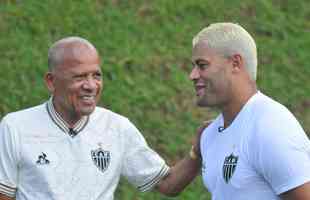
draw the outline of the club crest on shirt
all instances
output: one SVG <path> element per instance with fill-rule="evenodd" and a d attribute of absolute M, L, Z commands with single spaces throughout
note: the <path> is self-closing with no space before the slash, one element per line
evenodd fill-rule
<path fill-rule="evenodd" d="M 222 171 L 223 171 L 223 177 L 225 182 L 228 183 L 231 178 L 232 178 L 233 174 L 235 171 L 238 161 L 238 156 L 235 156 L 232 152 L 229 156 L 225 157 L 225 158 Z"/>
<path fill-rule="evenodd" d="M 93 161 L 93 162 L 100 171 L 103 172 L 108 168 L 110 163 L 111 157 L 111 155 L 109 151 L 105 151 L 100 146 L 99 148 L 95 150 L 91 150 L 91 157 Z"/>

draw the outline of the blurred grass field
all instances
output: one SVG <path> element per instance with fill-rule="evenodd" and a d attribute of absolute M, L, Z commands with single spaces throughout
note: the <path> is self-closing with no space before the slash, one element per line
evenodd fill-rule
<path fill-rule="evenodd" d="M 44 102 L 49 97 L 42 78 L 47 68 L 47 50 L 53 42 L 63 37 L 75 35 L 87 38 L 97 47 L 102 57 L 102 66 L 104 77 L 104 91 L 100 104 L 131 119 L 142 132 L 150 145 L 172 164 L 189 151 L 191 139 L 197 126 L 201 121 L 212 118 L 218 113 L 214 110 L 197 108 L 194 103 L 195 96 L 192 84 L 187 77 L 191 67 L 191 39 L 197 32 L 210 23 L 224 21 L 231 21 L 241 24 L 253 35 L 257 42 L 259 59 L 258 72 L 258 85 L 260 90 L 284 104 L 295 114 L 308 134 L 310 134 L 310 68 L 309 64 L 310 56 L 310 2 L 306 0 L 295 1 L 291 0 L 232 0 L 228 1 L 222 0 L 74 0 L 0 0 L 0 86 L 1 90 L 0 107 L 0 119 L 7 113 Z M 142 194 L 138 192 L 123 180 L 116 196 L 116 200 L 162 200 L 169 199 L 153 192 Z M 179 196 L 173 199 L 182 199 L 209 200 L 209 195 L 199 178 Z"/>

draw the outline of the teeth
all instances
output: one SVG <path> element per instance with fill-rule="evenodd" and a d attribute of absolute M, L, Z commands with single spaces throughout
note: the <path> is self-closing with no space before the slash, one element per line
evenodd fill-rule
<path fill-rule="evenodd" d="M 93 100 L 94 98 L 94 96 L 83 96 L 82 99 L 85 100 Z"/>
<path fill-rule="evenodd" d="M 206 87 L 203 85 L 197 85 L 196 88 L 196 90 L 198 90 Z"/>

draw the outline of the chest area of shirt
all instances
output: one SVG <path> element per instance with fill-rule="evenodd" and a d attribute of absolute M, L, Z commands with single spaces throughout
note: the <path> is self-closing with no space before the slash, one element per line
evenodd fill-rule
<path fill-rule="evenodd" d="M 248 159 L 249 154 L 248 154 L 246 146 L 239 140 L 230 140 L 225 142 L 220 142 L 214 143 L 207 148 L 203 157 L 203 169 L 202 171 L 204 184 L 207 186 L 210 191 L 227 190 L 227 191 L 242 190 L 247 188 L 249 184 L 253 184 L 253 182 L 257 182 L 261 181 L 261 177 L 256 171 L 251 164 Z"/>
<path fill-rule="evenodd" d="M 51 176 L 48 174 L 54 174 L 54 176 L 65 177 L 69 175 L 73 177 L 75 174 L 79 174 L 81 177 L 88 178 L 87 176 L 106 176 L 110 170 L 118 170 L 121 162 L 122 154 L 122 146 L 117 137 L 110 136 L 108 137 L 105 135 L 101 136 L 90 134 L 89 132 L 89 137 L 82 137 L 78 135 L 73 138 L 67 135 L 59 136 L 55 134 L 51 134 L 42 136 L 38 134 L 28 134 L 28 136 L 21 139 L 20 154 L 21 158 L 19 164 L 21 170 L 30 173 L 38 174 L 45 178 Z M 88 134 L 88 133 L 78 133 L 81 134 Z"/>

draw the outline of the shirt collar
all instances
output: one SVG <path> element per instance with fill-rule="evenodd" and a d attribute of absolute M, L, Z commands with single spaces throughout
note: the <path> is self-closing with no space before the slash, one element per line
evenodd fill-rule
<path fill-rule="evenodd" d="M 55 109 L 54 105 L 53 104 L 53 97 L 51 97 L 46 103 L 46 108 L 49 115 L 53 122 L 64 132 L 68 134 L 72 137 L 74 137 L 75 136 L 85 128 L 89 120 L 89 116 L 83 116 L 80 120 L 75 123 L 73 127 L 70 127 L 68 124 Z"/>

